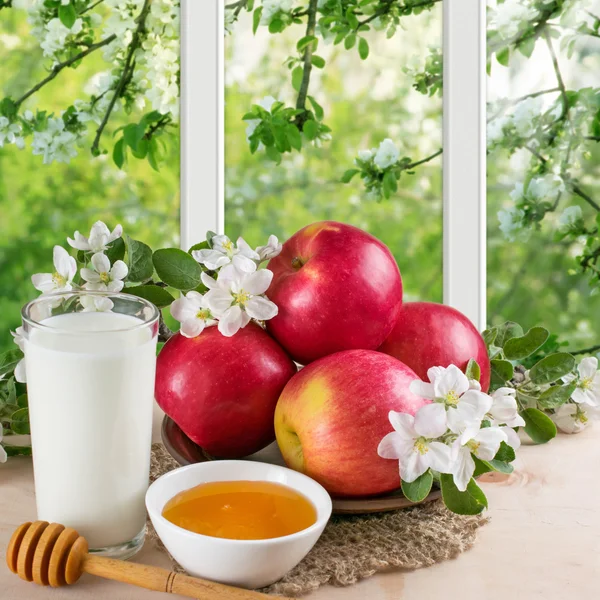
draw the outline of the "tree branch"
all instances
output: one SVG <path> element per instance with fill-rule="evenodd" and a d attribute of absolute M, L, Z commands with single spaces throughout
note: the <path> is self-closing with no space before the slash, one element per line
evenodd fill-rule
<path fill-rule="evenodd" d="M 306 103 L 312 68 L 313 44 L 306 45 L 303 58 L 304 65 L 303 70 L 303 76 L 296 105 L 297 109 L 306 110 Z M 316 28 L 318 0 L 309 0 L 308 15 L 308 19 L 306 32 L 306 36 L 314 36 Z M 300 129 L 301 129 L 306 119 L 306 115 L 298 115 L 296 122 Z"/>
<path fill-rule="evenodd" d="M 96 2 L 82 10 L 79 14 L 80 16 L 94 9 L 95 7 L 104 2 L 104 0 L 97 0 Z"/>
<path fill-rule="evenodd" d="M 237 17 L 242 10 L 247 6 L 248 0 L 239 0 L 239 1 L 231 3 L 227 5 L 225 5 L 225 9 L 229 10 L 233 10 L 234 12 L 235 17 Z"/>
<path fill-rule="evenodd" d="M 509 100 L 501 109 L 488 119 L 487 118 L 487 123 L 489 123 L 501 115 L 504 110 L 509 106 L 513 106 L 527 99 L 531 98 L 535 98 L 547 94 L 561 91 L 559 87 L 555 87 L 531 93 Z"/>
<path fill-rule="evenodd" d="M 591 354 L 600 351 L 600 345 L 596 345 L 591 347 L 579 350 L 574 351 L 570 351 L 569 353 L 574 356 L 585 354 Z"/>
<path fill-rule="evenodd" d="M 584 139 L 593 141 L 598 142 L 600 142 L 600 136 L 584 136 Z"/>
<path fill-rule="evenodd" d="M 411 163 L 404 168 L 403 170 L 411 170 L 416 167 L 420 165 L 428 162 L 432 160 L 443 153 L 443 149 L 439 149 L 438 151 L 427 157 L 418 161 Z"/>
<path fill-rule="evenodd" d="M 150 0 L 145 0 L 142 9 L 138 18 L 138 23 L 127 52 L 121 77 L 115 89 L 115 92 L 109 104 L 105 115 L 97 130 L 91 149 L 92 154 L 95 156 L 99 153 L 99 143 L 103 132 L 108 122 L 117 100 L 120 98 L 133 73 L 135 62 L 133 57 L 134 53 L 138 46 L 141 35 L 144 30 L 146 18 L 150 8 Z"/>
<path fill-rule="evenodd" d="M 544 37 L 551 56 L 554 70 L 561 95 L 563 106 L 563 111 L 561 116 L 561 120 L 567 116 L 569 109 L 569 103 L 563 78 L 560 69 L 557 56 L 554 50 L 550 35 L 547 30 L 544 33 Z"/>
<path fill-rule="evenodd" d="M 380 7 L 375 13 L 359 23 L 355 30 L 358 31 L 361 27 L 370 23 L 379 17 L 390 13 L 395 4 L 393 0 L 388 0 L 385 6 Z M 410 9 L 432 6 L 443 0 L 422 0 L 422 1 L 413 3 L 409 5 L 405 5 L 399 6 L 399 8 Z"/>
<path fill-rule="evenodd" d="M 48 76 L 32 88 L 17 100 L 14 102 L 17 108 L 28 98 L 54 79 L 61 71 L 95 51 L 111 43 L 116 39 L 116 35 L 114 34 L 97 43 L 91 45 L 85 50 L 65 61 L 55 65 Z"/>
<path fill-rule="evenodd" d="M 573 193 L 574 193 L 583 199 L 589 204 L 597 211 L 600 212 L 600 205 L 595 201 L 576 184 L 574 183 L 569 183 L 569 187 L 570 187 Z"/>
<path fill-rule="evenodd" d="M 175 333 L 167 326 L 161 312 L 159 319 L 159 323 L 158 340 L 161 342 L 167 342 Z"/>

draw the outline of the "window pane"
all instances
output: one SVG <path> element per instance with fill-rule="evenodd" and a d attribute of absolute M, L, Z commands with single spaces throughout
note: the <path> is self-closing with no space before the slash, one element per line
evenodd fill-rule
<path fill-rule="evenodd" d="M 272 12 L 273 3 L 263 3 L 262 16 L 257 16 L 261 3 L 255 2 L 254 14 L 241 10 L 236 23 L 234 11 L 227 11 L 225 117 L 225 225 L 231 238 L 242 234 L 252 246 L 263 242 L 271 232 L 284 239 L 311 222 L 328 219 L 346 222 L 367 230 L 389 245 L 402 270 L 407 299 L 442 300 L 442 160 L 441 82 L 442 4 L 433 0 L 420 11 L 397 18 L 398 4 L 376 0 L 360 9 L 356 4 L 356 20 L 369 23 L 370 30 L 355 35 L 356 23 L 336 13 L 337 1 L 318 1 L 313 66 L 307 81 L 303 70 L 308 19 L 304 12 L 307 2 L 278 2 L 284 11 Z M 306 109 L 312 112 L 289 117 L 283 111 L 303 105 L 302 99 L 308 82 Z M 341 183 L 345 171 L 358 169 L 350 183 Z M 300 23 L 292 23 L 292 11 L 297 5 Z M 286 146 L 301 143 L 302 150 L 285 151 Z M 365 182 L 359 175 L 369 169 L 373 177 Z M 258 103 L 276 115 L 251 108 Z M 410 170 L 409 164 L 423 160 L 422 164 Z M 385 192 L 380 181 L 387 171 Z M 401 174 L 397 184 L 391 172 Z M 301 140 L 297 126 L 305 131 Z M 256 146 L 254 155 L 250 150 L 251 143 Z M 364 163 L 354 162 L 361 155 Z M 258 24 L 254 35 L 253 21 Z"/>
<path fill-rule="evenodd" d="M 516 2 L 508 0 L 503 3 L 488 2 L 488 55 L 492 54 L 488 90 L 488 311 L 490 323 L 513 320 L 527 327 L 541 323 L 579 348 L 597 342 L 600 326 L 599 263 L 598 215 L 600 210 L 600 127 L 600 40 L 598 34 L 600 3 L 581 0 L 566 2 Z"/>
<path fill-rule="evenodd" d="M 94 118 L 98 119 L 105 115 L 116 83 L 109 76 L 116 63 L 103 51 L 112 52 L 115 41 L 89 54 L 76 69 L 66 68 L 53 80 L 23 102 L 12 117 L 5 100 L 0 109 L 0 195 L 0 352 L 14 347 L 9 331 L 20 325 L 20 307 L 38 294 L 31 284 L 30 276 L 37 272 L 52 272 L 52 247 L 58 243 L 68 249 L 66 238 L 78 230 L 87 237 L 93 223 L 100 218 L 112 229 L 121 222 L 126 233 L 153 246 L 179 244 L 179 142 L 175 126 L 160 139 L 160 173 L 153 169 L 147 159 L 136 159 L 130 151 L 122 170 L 115 165 L 112 148 L 123 133 L 114 134 L 127 123 L 139 123 L 143 115 L 152 111 L 152 85 L 146 92 L 138 91 L 139 99 L 145 98 L 143 108 L 138 103 L 128 115 L 121 100 L 117 101 L 99 145 L 108 153 L 93 159 L 90 150 L 99 120 L 84 121 L 80 144 L 70 142 L 70 134 L 61 139 L 65 143 L 62 151 L 40 139 L 39 149 L 34 148 L 34 133 L 23 130 L 25 147 L 21 149 L 6 135 L 8 117 L 13 126 L 25 128 L 22 118 L 38 115 L 36 129 L 40 134 L 48 129 L 48 116 L 58 128 L 62 112 L 74 105 L 85 112 L 77 99 L 89 103 L 96 96 L 98 105 Z M 55 59 L 65 61 L 63 39 L 31 28 L 36 25 L 43 28 L 49 17 L 41 6 L 22 0 L 0 10 L 0 102 L 4 98 L 18 99 L 46 78 Z M 120 24 L 115 8 L 99 4 L 86 14 L 94 16 L 89 31 L 96 41 L 104 39 L 105 31 Z M 163 22 L 162 42 L 176 49 L 177 45 Z M 142 72 L 152 65 L 138 64 Z M 135 76 L 128 89 L 134 93 Z M 123 33 L 130 26 L 123 18 Z M 81 39 L 81 49 L 90 40 Z M 169 67 L 166 55 L 162 66 Z M 132 10 L 141 3 L 132 2 Z M 28 22 L 28 4 L 32 7 Z"/>

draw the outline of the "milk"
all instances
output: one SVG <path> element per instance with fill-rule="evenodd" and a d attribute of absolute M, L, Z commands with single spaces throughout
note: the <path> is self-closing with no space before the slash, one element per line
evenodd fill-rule
<path fill-rule="evenodd" d="M 88 540 L 90 548 L 97 549 L 121 545 L 135 538 L 145 527 L 144 497 L 148 485 L 156 356 L 156 338 L 149 327 L 136 317 L 113 313 L 90 312 L 59 315 L 43 320 L 40 328 L 32 328 L 25 344 L 26 367 L 38 519 L 73 527 Z"/>

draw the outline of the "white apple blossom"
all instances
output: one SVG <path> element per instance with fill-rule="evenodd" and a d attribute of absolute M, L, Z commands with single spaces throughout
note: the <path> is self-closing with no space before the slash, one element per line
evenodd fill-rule
<path fill-rule="evenodd" d="M 65 129 L 65 124 L 62 118 L 49 118 L 47 122 L 47 128 L 42 131 L 35 131 L 33 135 L 32 148 L 33 155 L 43 155 L 43 164 L 50 164 L 55 161 L 62 163 L 69 163 L 71 159 L 77 155 L 77 151 L 76 146 L 80 138 L 74 133 Z"/>
<path fill-rule="evenodd" d="M 489 411 L 490 421 L 495 425 L 506 425 L 510 427 L 521 427 L 525 426 L 525 422 L 522 417 L 518 414 L 518 407 L 516 399 L 516 391 L 514 388 L 502 387 L 492 392 L 492 405 Z"/>
<path fill-rule="evenodd" d="M 543 100 L 540 96 L 535 98 L 526 98 L 517 104 L 511 116 L 511 121 L 517 134 L 524 138 L 528 138 L 535 132 L 538 120 L 542 112 Z"/>
<path fill-rule="evenodd" d="M 496 456 L 502 441 L 507 442 L 507 435 L 499 427 L 485 427 L 466 439 L 458 439 L 453 443 L 451 460 L 452 462 L 452 473 L 455 485 L 462 492 L 464 492 L 475 471 L 475 463 L 473 459 L 473 454 L 482 460 L 487 461 L 491 460 Z"/>
<path fill-rule="evenodd" d="M 187 338 L 194 338 L 201 334 L 205 327 L 216 325 L 217 321 L 213 316 L 208 305 L 206 298 L 199 293 L 194 291 L 190 291 L 184 296 L 175 300 L 171 305 L 170 310 L 172 316 L 181 323 L 180 333 Z"/>
<path fill-rule="evenodd" d="M 274 18 L 281 13 L 289 14 L 293 7 L 294 0 L 262 0 L 262 6 L 263 8 L 260 23 L 262 25 L 268 26 Z"/>
<path fill-rule="evenodd" d="M 20 135 L 22 131 L 22 126 L 18 123 L 11 123 L 8 118 L 0 115 L 0 148 L 2 148 L 5 143 L 10 144 L 15 144 L 20 149 L 24 148 L 25 144 L 24 138 Z"/>
<path fill-rule="evenodd" d="M 215 235 L 212 239 L 212 249 L 206 249 L 193 251 L 192 255 L 199 263 L 203 264 L 210 270 L 216 270 L 231 263 L 240 270 L 246 273 L 250 273 L 257 270 L 257 261 L 261 260 L 259 254 L 251 248 L 240 236 L 237 241 L 237 246 L 225 235 Z"/>
<path fill-rule="evenodd" d="M 375 154 L 374 161 L 376 166 L 383 170 L 395 164 L 398 160 L 400 155 L 399 150 L 391 139 L 386 138 L 380 145 Z"/>
<path fill-rule="evenodd" d="M 365 150 L 360 150 L 358 153 L 358 160 L 363 161 L 361 162 L 366 162 L 370 161 L 373 156 L 373 152 L 372 151 L 368 149 L 363 149 Z"/>
<path fill-rule="evenodd" d="M 82 295 L 79 299 L 80 303 L 83 308 L 83 312 L 111 312 L 114 307 L 113 301 L 108 297 L 88 295 Z"/>
<path fill-rule="evenodd" d="M 529 0 L 506 0 L 505 2 L 497 4 L 490 25 L 490 27 L 496 30 L 505 39 L 512 38 L 520 32 L 523 27 L 527 25 L 527 22 L 534 20 L 539 14 L 536 8 L 530 4 Z"/>
<path fill-rule="evenodd" d="M 68 38 L 75 36 L 81 32 L 83 27 L 83 22 L 81 18 L 76 19 L 72 26 L 69 28 L 64 25 L 59 18 L 54 18 L 48 22 L 45 28 L 45 36 L 40 46 L 44 52 L 44 56 L 53 57 L 64 48 Z"/>
<path fill-rule="evenodd" d="M 425 419 L 418 419 L 408 414 L 391 411 L 388 416 L 394 431 L 386 435 L 380 442 L 377 450 L 380 457 L 387 459 L 395 459 L 399 460 L 401 479 L 408 483 L 413 482 L 430 468 L 441 473 L 449 473 L 451 466 L 451 452 L 449 446 L 441 442 L 431 440 L 430 438 L 442 436 L 446 431 L 445 423 L 435 423 L 429 422 Z M 422 411 L 424 407 L 417 414 Z"/>
<path fill-rule="evenodd" d="M 579 433 L 587 427 L 592 420 L 600 420 L 600 407 L 584 404 L 580 404 L 566 403 L 557 408 L 555 412 L 550 417 L 560 431 L 569 434 Z"/>
<path fill-rule="evenodd" d="M 54 273 L 43 273 L 33 275 L 31 279 L 33 284 L 36 289 L 44 294 L 61 291 L 72 291 L 72 281 L 77 271 L 77 265 L 75 259 L 69 255 L 65 249 L 57 245 L 53 251 L 53 261 L 55 269 Z"/>
<path fill-rule="evenodd" d="M 117 225 L 111 233 L 108 227 L 102 221 L 98 221 L 91 227 L 90 235 L 86 238 L 77 231 L 74 234 L 74 239 L 68 238 L 67 240 L 70 246 L 78 250 L 85 251 L 90 251 L 95 253 L 105 251 L 109 244 L 122 236 L 123 230 L 121 225 Z"/>
<path fill-rule="evenodd" d="M 117 293 L 123 289 L 124 285 L 124 280 L 128 273 L 128 267 L 122 260 L 118 260 L 111 266 L 109 258 L 101 252 L 97 252 L 92 257 L 91 261 L 92 269 L 86 268 L 81 268 L 81 276 L 87 283 L 84 288 L 94 291 L 107 291 Z"/>
<path fill-rule="evenodd" d="M 271 271 L 264 269 L 249 273 L 241 271 L 233 265 L 228 265 L 220 270 L 216 281 L 205 273 L 202 273 L 202 281 L 209 290 L 205 295 L 206 302 L 212 313 L 219 321 L 219 330 L 225 337 L 231 337 L 241 328 L 245 327 L 252 318 L 261 321 L 270 319 L 277 315 L 278 309 L 276 305 L 263 296 L 270 284 L 273 276 Z"/>
<path fill-rule="evenodd" d="M 524 225 L 525 212 L 521 209 L 516 207 L 512 207 L 508 209 L 498 211 L 497 216 L 500 224 L 499 228 L 503 233 L 507 240 L 512 241 L 526 241 L 530 235 L 530 230 L 525 228 Z"/>
<path fill-rule="evenodd" d="M 282 249 L 282 245 L 278 239 L 275 235 L 270 235 L 268 241 L 267 245 L 257 247 L 256 252 L 259 256 L 261 262 L 269 260 L 276 257 L 281 253 Z"/>
<path fill-rule="evenodd" d="M 0 463 L 5 463 L 7 460 L 7 454 L 4 448 L 0 442 L 0 459 Z M 3 427 L 1 423 L 0 424 L 0 441 L 1 443 L 2 442 L 3 436 Z"/>
<path fill-rule="evenodd" d="M 25 348 L 24 331 L 22 327 L 18 327 L 15 332 L 11 332 L 12 337 L 14 342 L 24 354 Z M 26 378 L 25 361 L 23 358 L 16 366 L 14 372 L 14 376 L 17 382 L 22 383 L 26 383 Z"/>
<path fill-rule="evenodd" d="M 538 177 L 533 178 L 530 182 L 527 189 L 527 193 L 533 200 L 548 201 L 553 201 L 557 196 L 565 191 L 565 185 L 563 180 L 558 174 L 549 173 L 548 174 Z"/>
<path fill-rule="evenodd" d="M 577 205 L 573 205 L 565 208 L 565 209 L 559 217 L 558 226 L 559 231 L 566 233 L 570 231 L 578 228 L 583 221 L 583 213 L 581 207 Z"/>
<path fill-rule="evenodd" d="M 576 404 L 585 404 L 594 407 L 600 407 L 600 372 L 598 369 L 598 359 L 594 357 L 587 357 L 582 359 L 577 368 L 579 378 L 574 374 L 567 375 L 562 379 L 566 383 L 577 382 L 577 386 L 571 398 Z"/>
<path fill-rule="evenodd" d="M 233 27 L 236 21 L 235 11 L 232 9 L 227 9 L 226 7 L 224 15 L 224 27 L 226 35 L 231 35 L 233 32 Z"/>

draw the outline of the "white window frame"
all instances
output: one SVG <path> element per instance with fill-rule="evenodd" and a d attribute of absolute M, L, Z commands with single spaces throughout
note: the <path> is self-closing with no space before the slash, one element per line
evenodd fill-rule
<path fill-rule="evenodd" d="M 444 302 L 463 312 L 481 329 L 486 326 L 486 237 L 485 84 L 486 80 L 485 63 L 486 3 L 479 0 L 443 0 L 444 27 L 443 34 L 444 84 L 443 113 L 443 209 L 443 278 Z M 182 41 L 181 48 L 182 70 L 181 149 L 181 246 L 186 249 L 203 238 L 207 230 L 224 232 L 224 57 L 223 10 L 226 0 L 182 0 Z"/>

